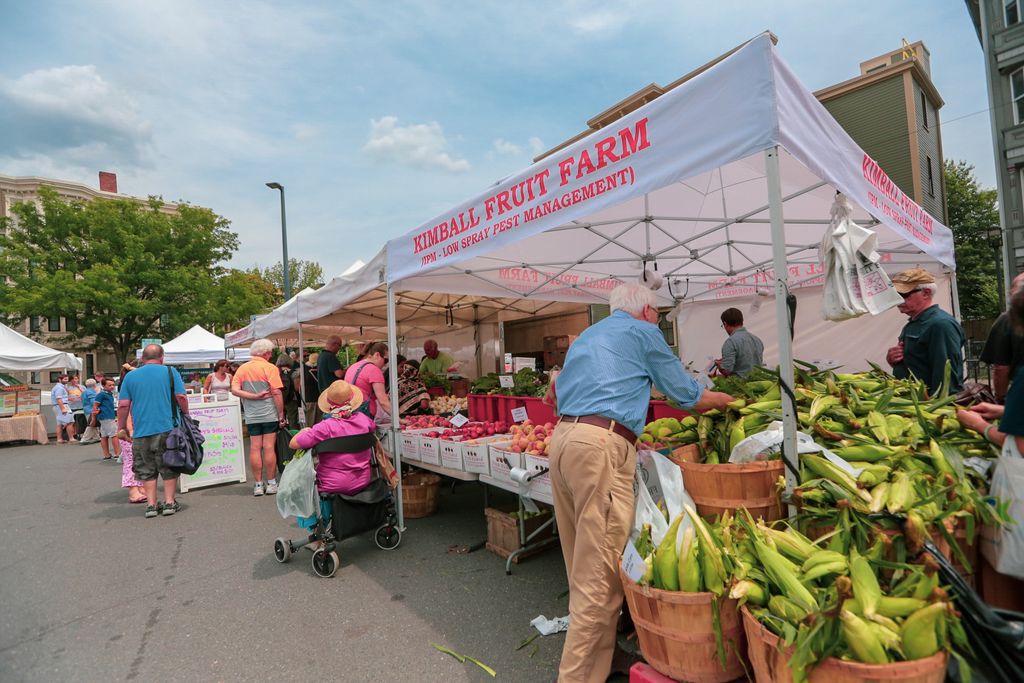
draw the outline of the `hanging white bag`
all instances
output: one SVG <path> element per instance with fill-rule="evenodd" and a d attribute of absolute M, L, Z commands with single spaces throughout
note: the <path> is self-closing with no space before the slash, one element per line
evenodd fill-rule
<path fill-rule="evenodd" d="M 831 222 L 818 251 L 825 268 L 825 279 L 822 314 L 826 320 L 840 321 L 868 313 L 876 315 L 900 304 L 902 299 L 892 285 L 890 279 L 879 264 L 880 256 L 877 251 L 877 233 L 855 223 L 852 218 L 852 208 L 844 195 L 837 194 L 831 210 Z"/>
<path fill-rule="evenodd" d="M 999 500 L 1010 501 L 1008 513 L 1010 518 L 1017 521 L 998 528 L 985 527 L 982 532 L 981 545 L 981 553 L 997 572 L 1024 580 L 1024 459 L 1016 446 L 1016 441 L 1013 435 L 1007 435 L 1001 456 L 996 463 L 989 491 L 990 495 Z"/>

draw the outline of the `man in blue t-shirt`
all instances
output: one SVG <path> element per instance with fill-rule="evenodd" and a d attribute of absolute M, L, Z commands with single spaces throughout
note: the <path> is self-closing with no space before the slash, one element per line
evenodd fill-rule
<path fill-rule="evenodd" d="M 133 471 L 137 479 L 142 481 L 147 500 L 146 517 L 151 518 L 161 514 L 168 517 L 181 509 L 175 499 L 178 474 L 166 467 L 163 462 L 166 438 L 173 426 L 172 415 L 172 401 L 176 400 L 182 413 L 189 412 L 183 381 L 176 369 L 163 367 L 164 348 L 157 344 L 150 344 L 143 349 L 140 367 L 126 375 L 120 388 L 117 416 L 119 430 L 117 436 L 132 443 L 133 457 Z M 163 478 L 164 503 L 158 506 L 156 481 L 158 474 Z M 130 437 L 126 430 L 129 413 L 133 422 L 133 433 Z"/>

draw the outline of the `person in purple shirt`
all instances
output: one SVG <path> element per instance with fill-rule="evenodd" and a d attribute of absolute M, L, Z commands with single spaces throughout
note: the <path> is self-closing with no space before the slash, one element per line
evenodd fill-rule
<path fill-rule="evenodd" d="M 336 380 L 319 396 L 318 405 L 323 419 L 312 427 L 305 428 L 292 437 L 289 446 L 295 449 L 310 449 L 322 442 L 334 438 L 366 434 L 374 431 L 374 421 L 366 413 L 357 411 L 364 402 L 363 392 L 357 387 L 342 380 Z M 319 452 L 316 470 L 317 489 L 321 493 L 334 493 L 349 495 L 359 492 L 369 484 L 371 475 L 371 462 L 374 456 L 371 448 L 364 451 L 340 453 Z M 312 528 L 316 518 L 299 518 L 299 524 L 304 528 Z M 321 505 L 321 511 L 326 522 L 330 514 L 330 505 Z"/>
<path fill-rule="evenodd" d="M 569 581 L 569 628 L 563 648 L 557 680 L 566 682 L 603 681 L 610 673 L 615 647 L 616 624 L 623 600 L 623 587 L 618 575 L 619 558 L 628 539 L 634 516 L 634 483 L 637 434 L 643 429 L 653 385 L 684 407 L 701 411 L 723 407 L 734 399 L 727 394 L 703 389 L 685 370 L 679 358 L 672 353 L 657 325 L 656 293 L 640 283 L 619 285 L 610 294 L 611 315 L 585 330 L 569 348 L 564 366 L 554 385 L 560 419 L 550 443 L 550 473 L 556 518 Z"/>

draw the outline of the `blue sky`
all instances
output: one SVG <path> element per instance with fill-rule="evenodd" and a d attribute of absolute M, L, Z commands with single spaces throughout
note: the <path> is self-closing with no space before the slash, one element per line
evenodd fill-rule
<path fill-rule="evenodd" d="M 386 240 L 406 232 L 528 164 L 533 156 L 584 130 L 587 120 L 648 83 L 666 84 L 764 30 L 777 34 L 780 53 L 812 91 L 856 76 L 859 62 L 899 47 L 901 39 L 923 40 L 931 51 L 933 80 L 946 102 L 941 112 L 945 158 L 969 160 L 986 187 L 995 183 L 982 54 L 963 2 L 930 0 L 834 2 L 807 0 L 687 2 L 594 1 L 500 2 L 260 2 L 89 0 L 76 3 L 41 1 L 6 5 L 0 34 L 0 174 L 45 176 L 97 185 L 97 170 L 117 172 L 120 192 L 143 196 L 152 194 L 209 207 L 230 220 L 242 243 L 232 266 L 270 265 L 281 253 L 278 195 L 263 184 L 275 180 L 286 187 L 290 256 L 319 261 L 330 278 L 358 258 L 368 260 Z"/>

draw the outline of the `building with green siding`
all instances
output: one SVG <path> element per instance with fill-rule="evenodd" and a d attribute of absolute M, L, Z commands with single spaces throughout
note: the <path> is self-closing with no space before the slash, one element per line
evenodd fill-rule
<path fill-rule="evenodd" d="M 935 218 L 946 224 L 946 207 L 939 111 L 944 104 L 930 77 L 930 55 L 923 42 L 905 43 L 901 48 L 860 63 L 860 75 L 819 91 L 815 95 L 850 135 L 882 168 L 897 185 Z"/>

